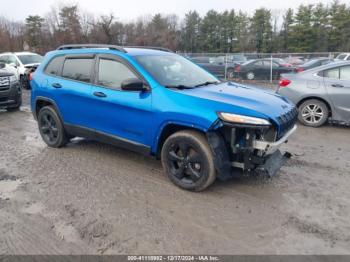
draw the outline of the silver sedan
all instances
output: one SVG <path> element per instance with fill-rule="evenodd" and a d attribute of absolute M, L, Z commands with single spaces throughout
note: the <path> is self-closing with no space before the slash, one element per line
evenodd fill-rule
<path fill-rule="evenodd" d="M 350 124 L 350 61 L 344 62 L 337 62 L 315 68 L 296 74 L 287 74 L 281 75 L 279 86 L 278 93 L 288 98 L 296 104 L 299 110 L 299 121 L 306 126 L 318 127 L 326 123 L 330 119 L 334 122 L 339 122 L 343 124 Z"/>

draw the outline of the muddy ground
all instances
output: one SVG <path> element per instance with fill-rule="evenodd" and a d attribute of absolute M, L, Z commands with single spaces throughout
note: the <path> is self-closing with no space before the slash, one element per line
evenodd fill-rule
<path fill-rule="evenodd" d="M 315 129 L 300 126 L 285 149 L 293 153 L 293 158 L 281 171 L 279 175 L 271 179 L 257 178 L 242 178 L 223 183 L 217 182 L 203 193 L 192 193 L 181 190 L 170 183 L 163 173 L 160 162 L 125 150 L 87 140 L 77 140 L 62 149 L 50 149 L 42 142 L 35 122 L 29 110 L 27 92 L 25 92 L 25 104 L 19 112 L 0 112 L 0 254 L 157 254 L 161 253 L 184 254 L 350 254 L 350 129 L 331 126 Z"/>

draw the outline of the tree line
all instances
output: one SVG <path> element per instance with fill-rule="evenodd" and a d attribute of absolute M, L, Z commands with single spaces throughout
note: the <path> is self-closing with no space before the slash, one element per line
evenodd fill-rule
<path fill-rule="evenodd" d="M 114 14 L 96 16 L 86 12 L 81 11 L 78 5 L 74 4 L 53 7 L 49 13 L 44 16 L 30 15 L 23 21 L 12 21 L 0 16 L 0 52 L 9 51 L 17 51 L 25 49 L 43 53 L 56 48 L 61 44 L 74 43 L 97 43 L 138 46 L 148 45 L 165 47 L 173 50 L 192 53 L 201 52 L 215 53 L 238 52 L 258 52 L 262 53 L 281 52 L 327 52 L 350 51 L 350 7 L 336 0 L 330 4 L 300 5 L 296 10 L 288 9 L 283 13 L 263 8 L 256 9 L 252 15 L 234 9 L 221 12 L 211 10 L 202 16 L 197 11 L 188 11 L 182 20 L 177 16 L 172 14 L 168 15 L 158 14 L 151 16 L 140 17 L 131 22 L 120 22 Z"/>

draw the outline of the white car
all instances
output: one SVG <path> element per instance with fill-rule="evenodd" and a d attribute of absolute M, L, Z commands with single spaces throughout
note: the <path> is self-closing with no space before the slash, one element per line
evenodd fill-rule
<path fill-rule="evenodd" d="M 342 53 L 338 55 L 335 59 L 337 61 L 344 61 L 342 60 L 346 61 L 350 61 L 350 53 Z"/>
<path fill-rule="evenodd" d="M 7 65 L 7 69 L 15 74 L 20 81 L 23 87 L 25 88 L 29 88 L 28 76 L 31 71 L 36 69 L 41 62 L 42 62 L 43 58 L 42 56 L 35 53 L 27 52 L 16 52 L 14 53 L 4 53 L 0 54 L 0 62 L 4 63 Z"/>

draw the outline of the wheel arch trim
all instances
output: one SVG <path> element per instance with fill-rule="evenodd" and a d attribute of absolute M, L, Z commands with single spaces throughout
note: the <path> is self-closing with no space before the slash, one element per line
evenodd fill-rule
<path fill-rule="evenodd" d="M 37 108 L 38 104 L 38 102 L 43 101 L 48 103 L 52 105 L 56 111 L 61 121 L 63 122 L 63 119 L 59 109 L 56 103 L 53 99 L 41 96 L 37 96 L 35 100 L 35 107 L 33 111 L 32 112 L 35 119 L 36 120 L 37 120 L 38 112 Z"/>
<path fill-rule="evenodd" d="M 188 129 L 197 131 L 202 133 L 205 134 L 208 130 L 207 128 L 197 125 L 184 122 L 176 121 L 168 121 L 164 123 L 163 124 L 157 133 L 152 148 L 152 154 L 153 154 L 158 158 L 159 158 L 162 147 L 167 137 L 168 137 L 174 133 L 179 131 Z"/>

